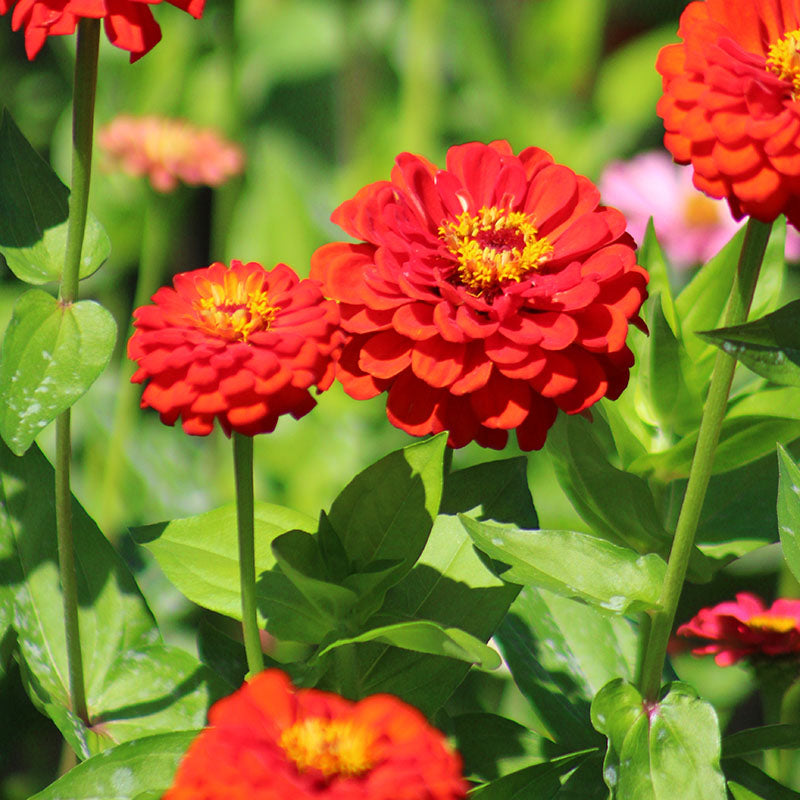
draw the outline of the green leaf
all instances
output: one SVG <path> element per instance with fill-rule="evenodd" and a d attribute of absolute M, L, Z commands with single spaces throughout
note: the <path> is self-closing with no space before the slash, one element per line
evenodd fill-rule
<path fill-rule="evenodd" d="M 485 669 L 495 669 L 502 663 L 498 653 L 475 637 L 458 628 L 445 628 L 433 622 L 422 620 L 416 620 L 386 625 L 372 629 L 352 638 L 338 639 L 320 651 L 319 656 L 323 656 L 334 649 L 342 646 L 366 642 L 378 642 L 413 651 L 457 659 L 472 664 L 476 664 Z"/>
<path fill-rule="evenodd" d="M 675 304 L 672 293 L 669 275 L 664 254 L 657 237 L 652 216 L 648 222 L 643 240 L 637 254 L 637 261 L 648 270 L 649 278 L 648 288 L 650 297 L 659 296 L 663 315 L 673 335 L 678 336 L 680 329 Z"/>
<path fill-rule="evenodd" d="M 800 793 L 792 790 L 779 783 L 759 769 L 743 759 L 739 758 L 725 759 L 723 764 L 729 787 L 736 800 L 750 800 L 754 798 L 758 800 L 800 800 Z"/>
<path fill-rule="evenodd" d="M 725 737 L 722 741 L 722 758 L 729 758 L 758 754 L 767 749 L 795 749 L 800 748 L 800 725 L 794 724 L 773 724 L 739 731 Z"/>
<path fill-rule="evenodd" d="M 666 563 L 656 554 L 640 555 L 635 551 L 587 534 L 568 531 L 528 530 L 479 522 L 462 515 L 461 520 L 476 546 L 488 556 L 507 566 L 497 568 L 498 574 L 507 582 L 541 587 L 565 596 L 579 598 L 592 605 L 617 613 L 658 609 L 660 591 L 666 569 Z"/>
<path fill-rule="evenodd" d="M 787 564 L 796 578 L 800 576 L 800 470 L 786 451 L 779 444 L 778 449 L 779 477 L 779 484 L 777 506 L 780 538 L 784 557 Z"/>
<path fill-rule="evenodd" d="M 38 794 L 34 795 L 30 800 L 124 800 L 133 800 L 145 792 L 157 792 L 159 797 L 171 785 L 178 763 L 199 731 L 190 731 L 149 736 L 122 744 L 79 764 Z"/>
<path fill-rule="evenodd" d="M 380 560 L 402 560 L 410 570 L 424 548 L 440 503 L 443 481 L 443 457 L 447 435 L 442 434 L 390 454 L 365 470 L 353 479 L 333 503 L 328 518 L 356 572 L 364 572 L 372 562 Z"/>
<path fill-rule="evenodd" d="M 592 704 L 592 721 L 596 729 L 607 736 L 609 741 L 604 770 L 604 777 L 614 800 L 671 800 L 678 797 L 690 797 L 694 800 L 726 800 L 725 782 L 719 765 L 720 755 L 719 725 L 712 706 L 699 698 L 694 690 L 686 684 L 675 682 L 666 686 L 658 703 L 649 706 L 635 687 L 621 679 L 614 679 L 599 692 Z"/>
<path fill-rule="evenodd" d="M 105 368 L 112 354 L 116 337 L 116 323 L 108 311 L 91 300 L 65 305 L 42 290 L 34 289 L 25 293 L 16 302 L 0 355 L 0 435 L 16 455 L 22 455 L 45 426 L 79 399 Z"/>
<path fill-rule="evenodd" d="M 34 150 L 17 127 L 5 109 L 0 124 L 0 251 L 12 272 L 20 279 L 32 284 L 40 284 L 60 279 L 65 260 L 69 191 L 50 167 Z M 100 223 L 90 214 L 87 221 L 79 273 L 81 278 L 88 277 L 100 267 L 110 254 L 110 242 Z"/>

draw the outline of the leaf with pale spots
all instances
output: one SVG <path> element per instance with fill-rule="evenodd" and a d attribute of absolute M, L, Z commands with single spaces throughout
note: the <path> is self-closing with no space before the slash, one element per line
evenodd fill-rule
<path fill-rule="evenodd" d="M 101 373 L 110 359 L 116 338 L 116 325 L 111 314 L 95 301 L 84 301 L 65 305 L 42 290 L 34 289 L 22 295 L 15 304 L 12 319 L 6 332 L 0 356 L 0 434 L 15 455 L 22 455 L 45 426 L 79 399 Z"/>
<path fill-rule="evenodd" d="M 778 489 L 777 508 L 780 538 L 784 557 L 789 567 L 796 578 L 800 578 L 800 470 L 786 450 L 778 444 L 779 485 Z"/>

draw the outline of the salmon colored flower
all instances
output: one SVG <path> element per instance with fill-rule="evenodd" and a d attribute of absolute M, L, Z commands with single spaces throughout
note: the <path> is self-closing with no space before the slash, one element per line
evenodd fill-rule
<path fill-rule="evenodd" d="M 678 33 L 683 42 L 662 48 L 656 66 L 663 79 L 663 94 L 657 109 L 665 124 L 665 144 L 679 163 L 693 164 L 695 185 L 713 197 L 726 198 L 736 220 L 748 215 L 769 223 L 783 212 L 795 227 L 800 226 L 800 30 L 800 2 L 796 0 L 709 0 L 690 3 L 682 14 Z"/>
<path fill-rule="evenodd" d="M 233 261 L 229 270 L 222 262 L 174 276 L 174 288 L 161 287 L 152 298 L 154 304 L 134 310 L 134 333 L 128 344 L 128 356 L 139 364 L 131 382 L 147 382 L 140 406 L 156 408 L 165 424 L 172 425 L 180 418 L 187 434 L 208 435 L 216 418 L 227 435 L 234 431 L 247 435 L 273 431 L 280 415 L 289 413 L 298 420 L 316 405 L 309 389 L 315 385 L 320 392 L 330 386 L 341 340 L 336 304 L 324 299 L 316 281 L 300 279 L 286 264 L 279 264 L 270 271 L 258 263 Z"/>
<path fill-rule="evenodd" d="M 514 428 L 522 450 L 540 449 L 559 408 L 574 415 L 603 397 L 616 398 L 626 385 L 633 357 L 626 343 L 629 321 L 639 322 L 638 312 L 646 293 L 647 273 L 635 263 L 634 245 L 621 212 L 601 205 L 598 191 L 589 180 L 558 164 L 545 151 L 530 147 L 515 156 L 506 141 L 489 144 L 472 143 L 450 148 L 444 171 L 417 155 L 399 155 L 389 180 L 368 185 L 334 212 L 332 219 L 362 243 L 337 242 L 323 246 L 312 257 L 312 276 L 321 280 L 328 296 L 339 301 L 347 340 L 336 373 L 348 395 L 363 400 L 387 390 L 387 413 L 391 423 L 415 436 L 449 430 L 449 444 L 457 448 L 474 440 L 484 446 L 501 449 Z"/>
<path fill-rule="evenodd" d="M 750 593 L 737 593 L 735 602 L 724 602 L 710 608 L 701 609 L 693 619 L 678 628 L 676 635 L 710 640 L 711 643 L 692 649 L 694 655 L 715 654 L 715 662 L 721 666 L 728 666 L 746 657 L 772 657 L 800 653 L 800 600 L 778 599 L 768 609 L 759 597 Z"/>
<path fill-rule="evenodd" d="M 105 165 L 107 169 L 118 168 L 133 176 L 147 175 L 154 189 L 161 192 L 171 192 L 180 184 L 218 186 L 243 170 L 244 156 L 239 146 L 227 141 L 211 129 L 198 128 L 185 121 L 153 116 L 136 117 L 128 115 L 120 115 L 98 132 L 98 143 L 105 156 Z"/>
<path fill-rule="evenodd" d="M 86 18 L 103 19 L 106 33 L 112 44 L 130 52 L 131 63 L 144 55 L 161 40 L 161 31 L 148 6 L 158 4 L 163 0 L 0 0 L 0 15 L 5 14 L 13 7 L 12 30 L 25 29 L 25 48 L 29 60 L 33 60 L 43 45 L 47 37 L 53 35 L 68 35 L 74 33 L 79 19 Z M 186 11 L 198 19 L 202 16 L 205 0 L 165 0 L 170 4 Z"/>
<path fill-rule="evenodd" d="M 354 704 L 334 694 L 310 689 L 295 690 L 286 676 L 276 669 L 260 673 L 234 693 L 213 705 L 209 713 L 209 726 L 193 742 L 180 765 L 171 788 L 164 794 L 164 800 L 309 800 L 457 800 L 466 796 L 466 784 L 461 775 L 460 757 L 448 747 L 442 734 L 430 726 L 419 712 L 391 695 L 373 695 Z"/>

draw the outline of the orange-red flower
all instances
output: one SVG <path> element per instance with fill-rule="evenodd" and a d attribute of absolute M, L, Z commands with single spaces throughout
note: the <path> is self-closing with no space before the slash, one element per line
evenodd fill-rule
<path fill-rule="evenodd" d="M 322 247 L 312 257 L 312 276 L 321 280 L 328 296 L 340 302 L 343 327 L 348 337 L 336 373 L 349 395 L 362 400 L 388 390 L 387 411 L 390 422 L 415 436 L 449 430 L 449 444 L 457 448 L 474 440 L 484 446 L 502 449 L 512 428 L 523 450 L 540 448 L 559 408 L 574 415 L 604 397 L 616 398 L 626 385 L 633 357 L 626 343 L 629 321 L 635 321 L 646 293 L 647 273 L 635 263 L 634 241 L 625 233 L 626 222 L 618 210 L 602 207 L 596 186 L 535 147 L 514 155 L 507 141 L 488 144 L 472 143 L 450 148 L 445 171 L 417 155 L 400 154 L 389 180 L 370 184 L 334 212 L 332 219 L 362 243 L 335 242 Z"/>
<path fill-rule="evenodd" d="M 747 214 L 768 223 L 784 212 L 795 227 L 800 226 L 800 30 L 800 2 L 796 0 L 711 0 L 690 3 L 681 15 L 679 35 L 684 42 L 662 48 L 656 66 L 662 76 L 664 94 L 657 107 L 666 129 L 664 143 L 679 163 L 693 164 L 695 185 L 713 197 L 726 198 L 736 220 Z"/>
<path fill-rule="evenodd" d="M 132 382 L 147 382 L 140 405 L 158 410 L 163 422 L 172 426 L 180 417 L 185 432 L 196 435 L 209 435 L 217 418 L 228 436 L 233 430 L 249 436 L 273 430 L 280 415 L 289 413 L 298 420 L 316 405 L 309 388 L 327 389 L 333 379 L 333 370 L 341 340 L 336 304 L 324 299 L 316 281 L 302 280 L 284 263 L 268 271 L 258 263 L 233 261 L 229 270 L 222 262 L 174 276 L 174 288 L 161 287 L 152 298 L 154 304 L 134 310 L 134 333 L 128 344 L 128 356 L 139 364 Z"/>
<path fill-rule="evenodd" d="M 334 694 L 310 689 L 295 690 L 283 672 L 271 670 L 259 674 L 234 693 L 214 705 L 209 712 L 209 727 L 193 742 L 179 767 L 172 786 L 164 796 L 164 800 L 359 800 L 456 800 L 466 796 L 466 785 L 460 773 L 460 758 L 449 749 L 441 733 L 430 726 L 418 711 L 391 695 L 374 695 L 354 704 Z"/>
<path fill-rule="evenodd" d="M 103 19 L 107 36 L 112 44 L 131 53 L 130 58 L 132 62 L 144 55 L 160 41 L 161 35 L 160 28 L 153 17 L 148 5 L 158 4 L 163 0 L 0 0 L 0 15 L 5 14 L 13 7 L 12 30 L 25 29 L 25 47 L 29 60 L 33 60 L 49 35 L 66 35 L 74 33 L 79 19 L 85 18 Z M 201 18 L 206 0 L 165 0 L 170 4 L 186 11 L 196 18 Z"/>
<path fill-rule="evenodd" d="M 180 182 L 192 185 L 218 186 L 243 170 L 244 156 L 240 147 L 225 140 L 213 130 L 197 127 L 185 121 L 154 116 L 137 117 L 128 115 L 120 115 L 98 132 L 98 143 L 106 158 L 106 166 L 118 168 L 134 176 L 147 175 L 154 189 L 161 192 L 172 192 Z"/>
<path fill-rule="evenodd" d="M 759 597 L 750 593 L 737 593 L 735 602 L 724 602 L 710 608 L 701 609 L 693 619 L 678 628 L 677 635 L 711 640 L 709 644 L 692 649 L 694 655 L 715 654 L 715 662 L 721 666 L 730 665 L 746 657 L 771 657 L 800 653 L 800 600 L 778 599 L 768 609 Z"/>

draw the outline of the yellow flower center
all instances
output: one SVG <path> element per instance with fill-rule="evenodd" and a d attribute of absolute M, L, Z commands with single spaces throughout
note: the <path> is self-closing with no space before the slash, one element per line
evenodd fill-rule
<path fill-rule="evenodd" d="M 709 227 L 717 224 L 720 220 L 720 213 L 718 203 L 698 191 L 691 194 L 687 199 L 683 209 L 683 218 L 688 227 Z"/>
<path fill-rule="evenodd" d="M 242 283 L 232 271 L 225 276 L 224 284 L 208 282 L 198 304 L 198 309 L 205 328 L 215 335 L 231 340 L 247 341 L 251 334 L 268 329 L 279 309 L 271 305 L 268 295 L 262 289 L 262 276 L 256 273 L 250 275 Z"/>
<path fill-rule="evenodd" d="M 769 46 L 766 62 L 767 69 L 775 74 L 780 78 L 792 84 L 792 94 L 795 99 L 800 95 L 800 29 L 786 33 L 780 40 Z"/>
<path fill-rule="evenodd" d="M 446 221 L 438 229 L 439 236 L 458 260 L 458 276 L 462 284 L 470 289 L 476 295 L 498 288 L 506 281 L 518 282 L 552 257 L 553 247 L 546 237 L 537 237 L 537 231 L 527 214 L 494 207 L 488 208 L 484 207 L 476 214 L 465 211 L 453 221 Z"/>
<path fill-rule="evenodd" d="M 326 779 L 336 776 L 358 776 L 368 771 L 373 767 L 375 760 L 373 754 L 374 735 L 370 729 L 349 720 L 331 720 L 320 718 L 310 718 L 297 722 L 283 731 L 278 744 L 301 773 L 314 768 L 322 773 Z"/>
<path fill-rule="evenodd" d="M 747 626 L 761 631 L 779 633 L 787 633 L 794 629 L 797 624 L 797 620 L 792 617 L 764 614 L 753 616 L 747 620 Z"/>

